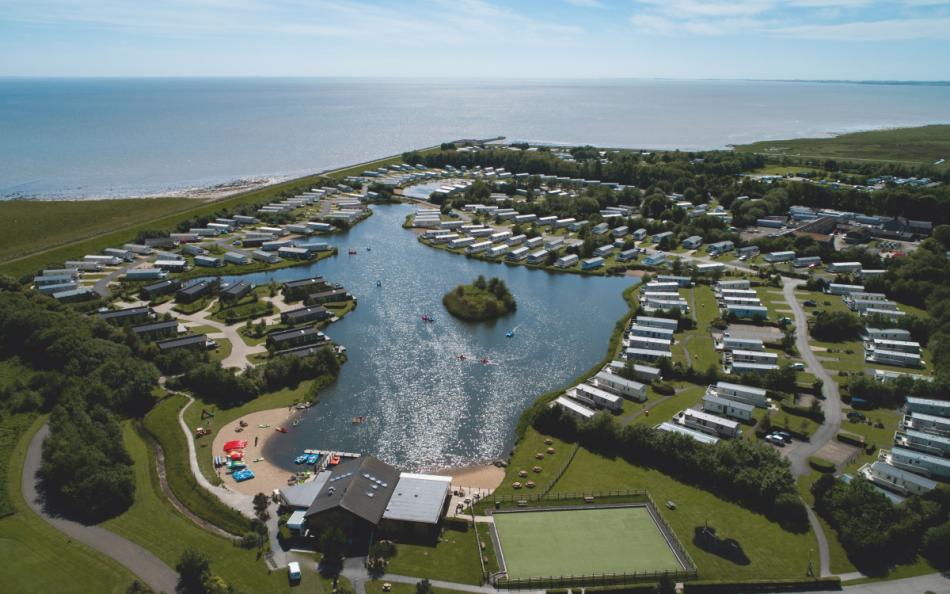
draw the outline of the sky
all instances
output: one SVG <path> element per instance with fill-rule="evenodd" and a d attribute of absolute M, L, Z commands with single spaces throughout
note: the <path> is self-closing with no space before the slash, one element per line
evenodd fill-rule
<path fill-rule="evenodd" d="M 404 0 L 397 2 L 365 0 L 0 0 L 0 76 L 120 76 L 299 76 L 569 78 L 707 78 L 901 80 L 950 80 L 950 0 Z"/>

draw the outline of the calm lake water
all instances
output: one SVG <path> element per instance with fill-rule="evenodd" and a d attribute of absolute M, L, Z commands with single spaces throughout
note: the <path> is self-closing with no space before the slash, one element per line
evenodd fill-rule
<path fill-rule="evenodd" d="M 765 139 L 818 136 L 851 130 L 950 122 L 950 86 L 722 81 L 662 81 L 656 80 L 574 81 L 318 79 L 174 79 L 38 80 L 0 79 L 0 197 L 122 197 L 201 187 L 238 179 L 291 176 L 351 164 L 459 138 L 503 136 L 515 140 L 641 148 L 713 148 Z"/>
<path fill-rule="evenodd" d="M 621 296 L 623 289 L 638 281 L 633 278 L 590 278 L 482 262 L 426 247 L 418 242 L 414 233 L 399 227 L 412 206 L 374 206 L 375 214 L 346 234 L 329 239 L 341 250 L 339 255 L 308 266 L 241 276 L 258 284 L 320 275 L 342 284 L 359 299 L 356 310 L 326 330 L 330 337 L 347 348 L 349 358 L 337 382 L 322 393 L 320 403 L 304 415 L 304 421 L 289 433 L 271 439 L 263 455 L 291 469 L 293 457 L 306 447 L 372 453 L 400 467 L 417 470 L 466 464 L 499 457 L 509 445 L 520 413 L 541 394 L 564 385 L 603 358 L 615 321 L 627 310 Z M 443 294 L 459 283 L 472 281 L 478 274 L 503 278 L 517 299 L 518 311 L 493 323 L 469 324 L 452 318 L 440 303 Z M 364 425 L 352 425 L 353 416 L 369 417 Z M 437 320 L 426 324 L 420 317 L 428 312 Z M 513 339 L 504 335 L 510 327 L 516 330 Z M 347 255 L 349 247 L 358 248 L 358 255 Z M 466 354 L 467 361 L 458 361 L 458 354 Z"/>

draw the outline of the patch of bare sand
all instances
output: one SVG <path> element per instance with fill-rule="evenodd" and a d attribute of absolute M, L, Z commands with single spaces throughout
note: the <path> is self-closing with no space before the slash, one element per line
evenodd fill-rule
<path fill-rule="evenodd" d="M 277 427 L 290 424 L 292 412 L 285 408 L 279 408 L 248 414 L 222 428 L 215 437 L 211 454 L 215 456 L 224 455 L 223 445 L 230 440 L 247 440 L 247 446 L 244 451 L 244 461 L 254 474 L 255 478 L 241 482 L 236 481 L 222 469 L 217 470 L 219 475 L 229 489 L 249 495 L 260 493 L 270 494 L 273 490 L 287 485 L 287 480 L 291 473 L 265 459 L 259 459 L 268 439 L 279 439 L 283 437 L 282 433 L 276 431 Z M 240 419 L 249 425 L 238 431 Z"/>

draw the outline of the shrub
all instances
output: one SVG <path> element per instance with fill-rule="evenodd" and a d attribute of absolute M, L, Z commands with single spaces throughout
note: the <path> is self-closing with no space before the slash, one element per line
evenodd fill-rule
<path fill-rule="evenodd" d="M 835 472 L 835 465 L 830 461 L 814 456 L 810 456 L 808 459 L 809 465 L 816 470 L 823 473 L 831 473 Z"/>

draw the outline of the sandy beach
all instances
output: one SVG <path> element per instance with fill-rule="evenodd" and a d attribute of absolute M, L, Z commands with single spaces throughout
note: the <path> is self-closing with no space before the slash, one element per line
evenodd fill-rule
<path fill-rule="evenodd" d="M 460 468 L 451 468 L 438 471 L 433 474 L 444 476 L 452 476 L 452 488 L 469 490 L 492 491 L 502 483 L 505 475 L 505 469 L 497 467 L 490 463 Z"/>
<path fill-rule="evenodd" d="M 290 424 L 292 412 L 285 408 L 280 408 L 251 413 L 241 418 L 249 425 L 238 433 L 239 421 L 235 421 L 222 428 L 215 437 L 212 451 L 204 455 L 224 455 L 223 446 L 227 441 L 240 439 L 249 442 L 244 452 L 244 460 L 256 477 L 243 482 L 237 482 L 223 469 L 218 469 L 218 474 L 228 488 L 238 492 L 252 495 L 262 492 L 269 495 L 274 489 L 286 486 L 290 473 L 267 460 L 253 461 L 262 457 L 261 453 L 268 438 L 280 439 L 282 435 L 276 431 L 276 427 Z"/>

